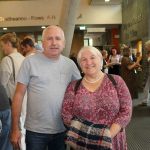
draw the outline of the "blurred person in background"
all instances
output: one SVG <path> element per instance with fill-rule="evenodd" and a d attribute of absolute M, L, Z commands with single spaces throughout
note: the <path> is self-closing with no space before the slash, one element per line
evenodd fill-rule
<path fill-rule="evenodd" d="M 37 51 L 35 48 L 35 46 L 34 42 L 31 38 L 27 37 L 23 39 L 20 43 L 21 51 L 22 53 L 25 57 L 30 55 L 34 55 Z"/>
<path fill-rule="evenodd" d="M 0 82 L 0 150 L 13 150 L 12 146 L 10 142 L 9 136 L 11 127 L 11 111 L 10 106 L 9 99 L 7 95 L 6 91 L 2 84 Z"/>
<path fill-rule="evenodd" d="M 138 91 L 136 81 L 137 72 L 136 71 L 137 68 L 140 67 L 139 61 L 141 60 L 138 60 L 135 62 L 132 61 L 130 57 L 131 53 L 131 51 L 129 47 L 127 47 L 123 49 L 123 56 L 121 62 L 121 77 L 123 78 L 127 85 L 131 94 L 132 98 L 133 99 L 138 98 Z"/>
<path fill-rule="evenodd" d="M 144 69 L 145 67 L 144 72 L 144 87 L 142 101 L 142 105 L 148 105 L 149 107 L 150 103 L 150 41 L 149 39 L 146 43 L 145 41 L 145 45 L 143 46 L 145 46 L 146 54 L 145 66 Z"/>
<path fill-rule="evenodd" d="M 112 48 L 111 51 L 111 53 L 109 57 L 107 65 L 109 68 L 108 67 L 108 72 L 109 74 L 113 74 L 120 75 L 120 69 L 121 59 L 121 55 L 119 54 L 117 54 L 117 50 L 114 48 Z"/>
<path fill-rule="evenodd" d="M 101 52 L 103 59 L 103 66 L 102 70 L 104 73 L 108 73 L 108 65 L 107 67 L 108 59 L 108 52 L 106 50 L 102 50 Z"/>
<path fill-rule="evenodd" d="M 15 92 L 16 86 L 17 81 L 16 80 L 20 67 L 24 59 L 24 56 L 19 53 L 18 50 L 19 44 L 19 40 L 16 35 L 15 33 L 6 33 L 0 37 L 0 43 L 3 51 L 6 56 L 3 58 L 0 64 L 0 81 L 1 83 L 4 87 L 5 88 L 9 98 L 11 99 L 11 103 Z M 23 150 L 25 149 L 25 140 L 24 142 L 25 134 L 24 124 L 26 112 L 26 94 L 24 98 L 25 99 L 23 105 L 22 103 L 22 108 L 20 122 L 21 122 L 20 126 L 22 134 L 22 139 L 21 146 Z"/>

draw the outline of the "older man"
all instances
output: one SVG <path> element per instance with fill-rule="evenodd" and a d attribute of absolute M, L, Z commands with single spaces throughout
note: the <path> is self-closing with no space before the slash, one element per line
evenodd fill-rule
<path fill-rule="evenodd" d="M 12 126 L 11 141 L 15 149 L 19 148 L 20 136 L 21 136 L 19 128 L 19 118 L 24 94 L 27 89 L 28 91 L 27 108 L 27 112 L 25 125 L 26 131 L 26 146 L 27 150 L 65 150 L 64 141 L 64 134 L 65 128 L 62 121 L 60 112 L 65 91 L 67 86 L 71 80 L 79 79 L 80 75 L 79 71 L 73 61 L 61 55 L 61 53 L 65 46 L 65 39 L 63 30 L 60 27 L 52 25 L 43 30 L 42 39 L 42 45 L 44 49 L 43 53 L 38 53 L 26 58 L 21 67 L 20 72 L 18 76 L 18 81 L 16 90 L 12 106 Z"/>

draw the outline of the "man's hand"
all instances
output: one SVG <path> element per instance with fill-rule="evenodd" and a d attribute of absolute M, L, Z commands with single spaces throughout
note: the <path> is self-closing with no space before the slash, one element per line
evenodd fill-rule
<path fill-rule="evenodd" d="M 14 130 L 14 132 L 12 129 L 10 136 L 10 140 L 12 144 L 14 149 L 16 150 L 20 150 L 21 140 L 21 132 L 18 128 L 18 130 Z"/>

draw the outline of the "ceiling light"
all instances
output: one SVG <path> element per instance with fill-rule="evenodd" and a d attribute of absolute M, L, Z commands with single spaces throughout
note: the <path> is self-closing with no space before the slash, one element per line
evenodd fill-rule
<path fill-rule="evenodd" d="M 79 29 L 81 30 L 85 30 L 87 28 L 84 26 L 80 26 Z"/>
<path fill-rule="evenodd" d="M 105 0 L 105 2 L 109 2 L 111 0 Z"/>
<path fill-rule="evenodd" d="M 44 29 L 47 27 L 43 26 L 40 28 Z"/>
<path fill-rule="evenodd" d="M 5 28 L 4 26 L 3 30 L 7 30 L 6 26 Z"/>
<path fill-rule="evenodd" d="M 92 33 L 100 32 L 98 33 L 102 32 L 105 32 L 107 30 L 104 28 L 87 28 L 87 32 L 94 32 Z"/>

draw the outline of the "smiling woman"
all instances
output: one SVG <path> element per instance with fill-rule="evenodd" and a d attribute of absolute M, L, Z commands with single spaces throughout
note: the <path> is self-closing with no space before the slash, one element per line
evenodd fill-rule
<path fill-rule="evenodd" d="M 80 124 L 80 120 L 85 120 L 85 122 L 92 122 L 93 126 L 101 125 L 106 128 L 107 132 L 100 132 L 101 138 L 104 135 L 108 137 L 111 146 L 107 149 L 122 150 L 127 150 L 126 139 L 126 134 L 124 129 L 130 121 L 132 112 L 132 103 L 130 94 L 128 89 L 125 83 L 121 77 L 117 75 L 110 75 L 116 83 L 115 87 L 107 75 L 101 71 L 103 58 L 99 50 L 94 47 L 88 46 L 82 48 L 79 52 L 77 58 L 79 64 L 81 68 L 85 75 L 84 75 L 83 79 L 76 81 L 72 81 L 67 88 L 64 98 L 62 109 L 62 114 L 63 120 L 65 125 L 71 129 L 70 127 L 75 126 L 72 124 L 76 123 L 75 117 L 79 118 L 77 123 L 76 129 L 79 129 L 79 125 L 82 125 L 90 132 L 91 131 L 83 122 Z M 70 144 L 73 143 L 78 145 L 77 149 L 81 148 L 88 150 L 93 148 L 93 149 L 104 146 L 102 141 L 97 143 L 97 141 L 91 142 L 91 139 L 85 138 L 81 135 L 83 140 L 77 139 L 73 135 L 71 139 L 72 140 Z M 75 140 L 80 141 L 79 144 L 74 142 Z M 94 134 L 96 137 L 96 132 Z M 93 132 L 91 133 L 93 136 Z M 104 141 L 107 142 L 109 141 Z"/>

